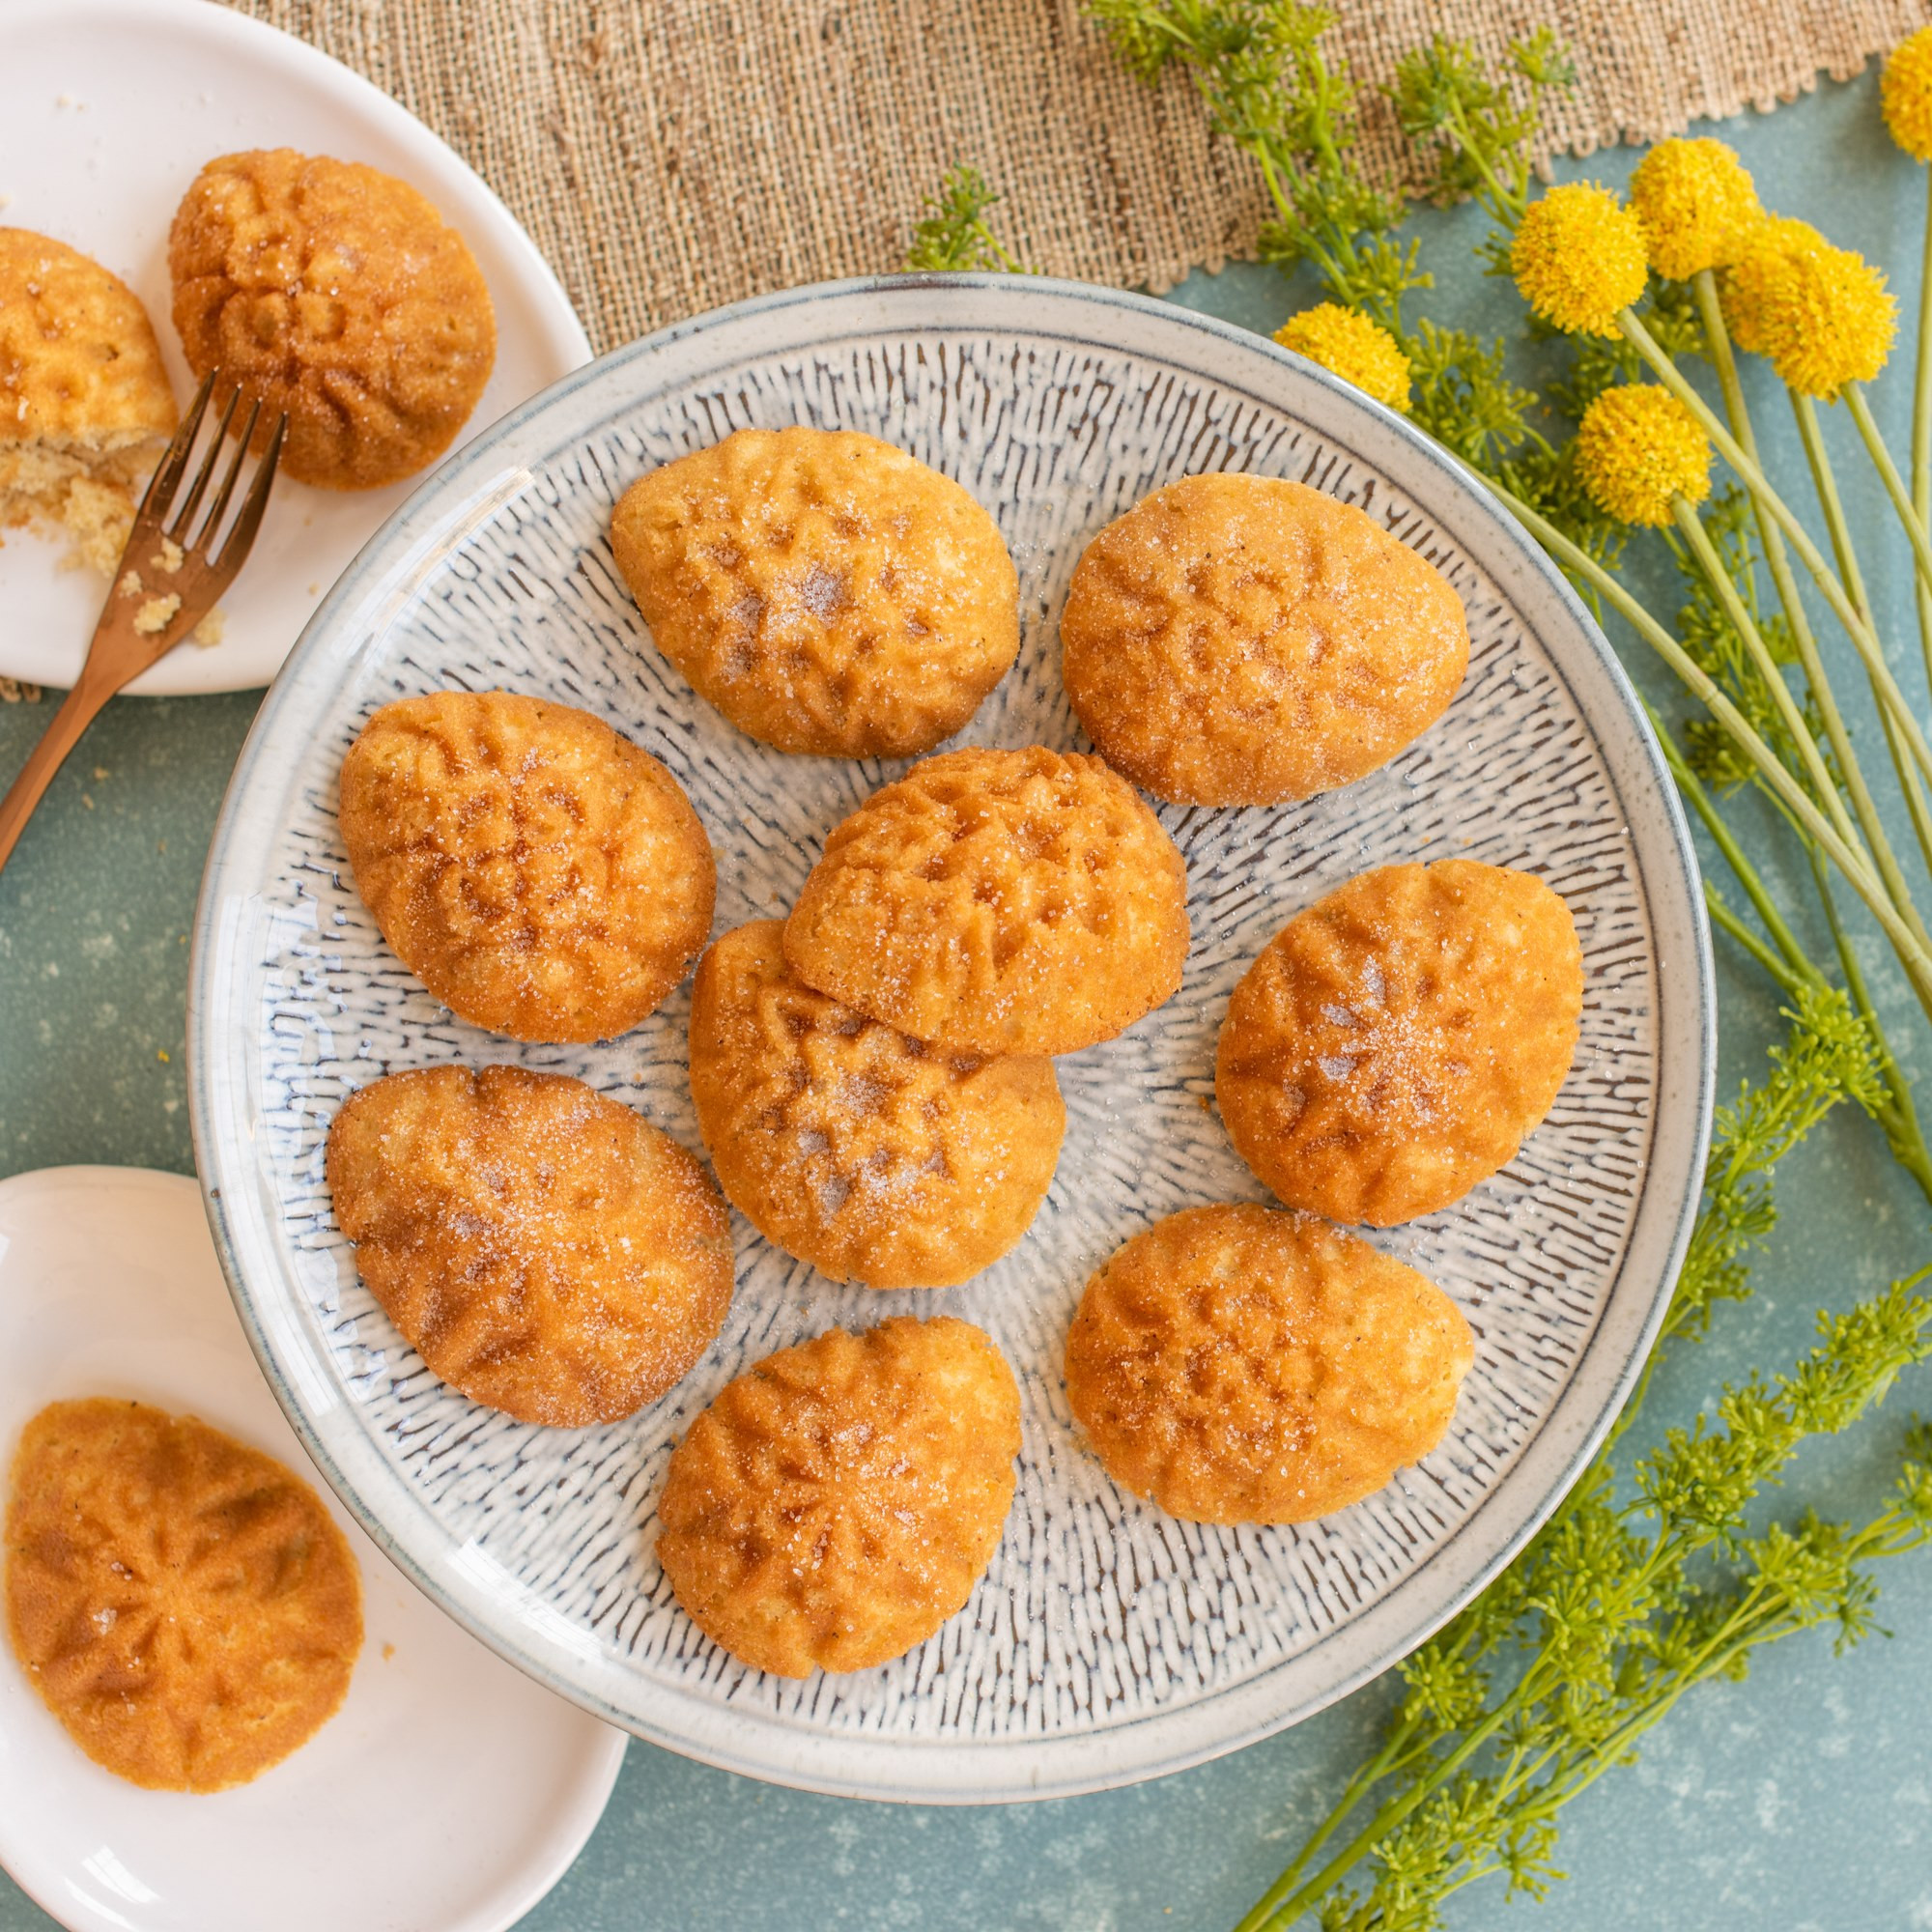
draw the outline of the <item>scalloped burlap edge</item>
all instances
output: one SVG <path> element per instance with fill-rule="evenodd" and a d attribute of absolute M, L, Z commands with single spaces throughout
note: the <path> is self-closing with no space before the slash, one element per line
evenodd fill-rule
<path fill-rule="evenodd" d="M 1076 0 L 229 0 L 242 11 L 304 38 L 382 86 L 450 143 L 500 194 L 557 270 L 600 352 L 683 316 L 777 287 L 897 267 L 921 201 L 953 160 L 971 160 L 1006 194 L 999 224 L 1028 261 L 1057 275 L 1156 289 L 1252 250 L 1263 204 L 1253 169 L 1226 143 L 1212 139 L 1188 81 L 1176 74 L 1151 91 L 1128 76 Z M 1825 75 L 1843 79 L 1932 15 L 1927 0 L 1344 0 L 1329 44 L 1348 59 L 1367 100 L 1364 138 L 1387 171 L 1399 167 L 1399 146 L 1373 92 L 1404 51 L 1444 27 L 1494 58 L 1512 36 L 1547 21 L 1575 48 L 1583 79 L 1549 126 L 1549 150 L 1587 153 L 1617 139 L 1654 140 L 1698 120 L 1788 100 Z"/>

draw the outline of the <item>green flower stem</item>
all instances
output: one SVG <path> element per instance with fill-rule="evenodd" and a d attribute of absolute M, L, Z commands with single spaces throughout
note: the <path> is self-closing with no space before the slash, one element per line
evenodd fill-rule
<path fill-rule="evenodd" d="M 1920 522 L 1932 528 L 1932 169 L 1927 170 L 1928 204 L 1921 256 L 1920 305 L 1910 451 L 1913 500 Z M 1920 575 L 1916 581 L 1918 617 L 1928 684 L 1932 684 L 1932 588 Z"/>
<path fill-rule="evenodd" d="M 1540 1790 L 1536 1808 L 1554 1811 L 1611 1766 L 1625 1761 L 1635 1743 L 1691 1688 L 1725 1672 L 1746 1649 L 1814 1622 L 1777 1581 L 1760 1575 L 1749 1582 L 1727 1615 L 1694 1649 L 1661 1672 L 1662 1678 L 1608 1736 L 1577 1747 L 1560 1740 L 1529 1758 L 1519 1748 L 1492 1794 L 1494 1804 L 1515 1808 L 1516 1794 L 1561 1759 L 1572 1765 Z M 1238 1922 L 1234 1932 L 1264 1932 L 1291 1924 L 1438 1791 L 1449 1785 L 1480 1747 L 1544 1696 L 1546 1683 L 1561 1680 L 1568 1662 L 1557 1644 L 1535 1651 L 1522 1675 L 1492 1710 L 1464 1730 L 1461 1744 L 1429 1766 L 1404 1793 L 1382 1804 L 1363 1829 L 1314 1876 L 1297 1884 L 1285 1872 Z M 1721 1536 L 1720 1526 L 1694 1517 L 1662 1532 L 1644 1557 L 1628 1592 L 1627 1621 L 1639 1621 L 1650 1613 L 1653 1582 L 1680 1575 L 1688 1561 Z M 1885 1393 L 1876 1381 L 1861 1393 L 1841 1418 L 1790 1427 L 1763 1446 L 1750 1472 L 1753 1490 L 1776 1480 L 1807 1434 L 1839 1432 Z M 1932 1533 L 1932 1523 L 1897 1520 L 1894 1505 L 1870 1526 L 1884 1541 L 1896 1529 L 1919 1543 Z M 1655 1514 L 1659 1505 L 1641 1496 L 1624 1508 L 1627 1515 Z M 1868 1553 L 1856 1538 L 1858 1554 Z"/>
<path fill-rule="evenodd" d="M 1855 607 L 1869 622 L 1871 607 L 1822 429 L 1814 400 L 1792 390 L 1792 407 L 1838 566 Z M 1932 866 L 1932 823 L 1928 823 L 1924 795 L 1899 738 L 1894 718 L 1881 702 L 1879 713 L 1897 778 L 1928 866 Z M 1914 908 L 1910 916 L 1921 936 L 1925 928 Z"/>
<path fill-rule="evenodd" d="M 1781 532 L 1762 499 L 1753 494 L 1752 502 L 1762 549 L 1829 744 L 1881 878 L 1896 906 L 1916 918 L 1910 892 L 1855 753 L 1793 573 Z M 1757 457 L 1756 442 L 1713 272 L 1704 269 L 1693 277 L 1692 286 L 1711 358 L 1718 375 L 1732 431 L 1753 462 Z M 1932 872 L 1932 822 L 1918 777 L 1898 743 L 1889 713 L 1880 705 L 1894 767 L 1927 870 Z M 1848 580 L 1848 594 L 1862 608 Z"/>
<path fill-rule="evenodd" d="M 1831 1612 L 1794 1600 L 1787 1588 L 1763 1576 L 1753 1578 L 1719 1627 L 1693 1655 L 1673 1670 L 1667 1687 L 1605 1736 L 1585 1747 L 1555 1746 L 1524 1776 L 1502 1779 L 1493 1801 L 1500 1807 L 1512 1806 L 1520 1790 L 1531 1787 L 1543 1762 L 1560 1761 L 1561 1769 L 1536 1792 L 1530 1807 L 1533 1815 L 1551 1816 L 1613 1766 L 1626 1762 L 1642 1737 L 1662 1719 L 1690 1689 L 1737 1671 L 1753 1648 L 1814 1626 Z M 1844 1561 L 1846 1569 L 1920 1548 L 1932 1538 L 1932 1523 L 1913 1509 L 1893 1501 L 1845 1541 Z M 1502 1869 L 1493 1862 L 1474 1877 Z"/>
<path fill-rule="evenodd" d="M 1609 1770 L 1628 1761 L 1641 1738 L 1667 1717 L 1686 1693 L 1699 1686 L 1732 1673 L 1753 1648 L 1814 1626 L 1822 1616 L 1794 1602 L 1779 1585 L 1762 1577 L 1754 1579 L 1719 1631 L 1690 1659 L 1671 1672 L 1668 1687 L 1606 1736 L 1585 1747 L 1563 1750 L 1567 1768 L 1535 1794 L 1533 1812 L 1551 1816 Z M 1864 1562 L 1919 1548 L 1932 1536 L 1932 1527 L 1890 1505 L 1880 1517 L 1857 1535 L 1847 1552 L 1847 1563 Z M 1507 1805 L 1515 1800 L 1515 1787 L 1498 1792 L 1498 1803 Z"/>
<path fill-rule="evenodd" d="M 1886 661 L 1883 644 L 1850 601 L 1846 591 L 1797 517 L 1756 465 L 1628 307 L 1616 316 L 1619 327 L 1667 389 L 1695 415 L 1721 455 L 1778 524 L 1851 639 L 1885 707 L 1895 713 L 1912 757 L 1925 775 L 1932 779 L 1932 750 Z"/>
<path fill-rule="evenodd" d="M 1920 583 L 1932 583 L 1932 541 L 1880 432 L 1860 384 L 1848 383 L 1840 393 L 1885 487 L 1912 547 Z"/>
<path fill-rule="evenodd" d="M 1249 1932 L 1250 1927 L 1263 1925 L 1278 1907 L 1269 1903 L 1286 1897 L 1293 1891 L 1309 1863 L 1372 1789 L 1395 1769 L 1414 1721 L 1399 1719 L 1392 1724 L 1380 1749 L 1357 1769 L 1317 1830 L 1313 1833 L 1268 1890 L 1237 1926 L 1235 1932 Z"/>
<path fill-rule="evenodd" d="M 1740 711 L 1672 637 L 1617 580 L 1548 521 L 1493 483 L 1498 497 L 1551 554 L 1570 570 L 1586 576 L 1719 721 L 1811 838 L 1816 840 L 1888 934 L 1922 1004 L 1932 1005 L 1932 957 L 1898 914 L 1861 856 L 1845 844 L 1801 785 L 1765 744 Z"/>
<path fill-rule="evenodd" d="M 1782 966 L 1774 976 L 1783 983 L 1786 975 L 1824 985 L 1824 975 L 1813 965 L 1776 907 L 1754 866 L 1745 854 L 1699 778 L 1690 766 L 1661 720 L 1645 705 L 1677 786 L 1708 831 L 1781 956 Z"/>
<path fill-rule="evenodd" d="M 1459 100 L 1453 106 L 1448 126 L 1463 155 L 1475 166 L 1494 197 L 1493 203 L 1486 204 L 1487 211 L 1499 222 L 1513 229 L 1520 220 L 1527 208 L 1527 191 L 1513 192 L 1498 177 L 1483 144 L 1476 139 L 1462 104 Z"/>
<path fill-rule="evenodd" d="M 1537 1658 L 1496 1707 L 1467 1728 L 1460 1744 L 1444 1757 L 1433 1762 L 1406 1793 L 1384 1803 L 1353 1838 L 1310 1879 L 1301 1878 L 1317 1850 L 1396 1763 L 1406 1731 L 1413 1727 L 1413 1719 L 1403 1719 L 1388 1747 L 1350 1781 L 1345 1800 L 1235 1928 L 1233 1932 L 1267 1932 L 1268 1927 L 1284 1925 L 1324 1894 L 1333 1884 L 1455 1774 L 1523 1709 L 1543 1694 L 1543 1679 L 1561 1670 L 1561 1662 L 1546 1652 Z"/>
<path fill-rule="evenodd" d="M 1839 916 L 1823 861 L 1814 848 L 1806 852 L 1813 870 L 1814 881 L 1851 999 L 1872 1040 L 1885 1097 L 1873 1114 L 1896 1161 L 1917 1180 L 1928 1198 L 1932 1200 L 1932 1149 L 1928 1149 L 1908 1080 L 1900 1069 L 1878 1016 L 1854 947 Z"/>
<path fill-rule="evenodd" d="M 1233 1932 L 1268 1932 L 1269 1927 L 1284 1926 L 1324 1895 L 1334 1884 L 1452 1777 L 1524 1707 L 1541 1695 L 1543 1680 L 1560 1668 L 1546 1650 L 1531 1664 L 1510 1692 L 1488 1715 L 1465 1730 L 1462 1742 L 1415 1781 L 1405 1794 L 1384 1804 L 1348 1844 L 1312 1877 L 1296 1885 L 1288 1871 L 1276 1880 L 1236 1926 Z"/>
<path fill-rule="evenodd" d="M 1794 998 L 1804 982 L 1794 971 L 1741 920 L 1706 880 L 1704 890 L 1707 912 L 1712 922 L 1750 956 L 1782 991 Z"/>
<path fill-rule="evenodd" d="M 1003 242 L 987 222 L 980 220 L 975 224 L 974 232 L 984 247 L 990 251 L 1005 272 L 1019 274 L 1037 271 L 1026 269 L 1015 253 Z"/>
<path fill-rule="evenodd" d="M 1761 1568 L 1745 1580 L 1723 1615 L 1678 1655 L 1654 1645 L 1638 1647 L 1658 1665 L 1647 1681 L 1613 1691 L 1626 1708 L 1613 1729 L 1577 1739 L 1562 1732 L 1527 1747 L 1520 1736 L 1490 1788 L 1485 1808 L 1494 1816 L 1507 1809 L 1519 1826 L 1555 1811 L 1613 1765 L 1625 1761 L 1638 1740 L 1692 1687 L 1733 1670 L 1748 1649 L 1824 1620 L 1835 1602 Z M 1389 1841 L 1410 1816 L 1456 1780 L 1476 1751 L 1562 1687 L 1575 1666 L 1566 1647 L 1574 1605 L 1545 1598 L 1539 1605 L 1549 1638 L 1533 1650 L 1518 1682 L 1478 1720 L 1462 1726 L 1461 1742 L 1418 1772 L 1314 1877 L 1296 1883 L 1285 1873 L 1243 1918 L 1235 1932 L 1270 1932 L 1321 1901 L 1359 1861 Z M 1808 1437 L 1843 1432 L 1884 1397 L 1899 1370 L 1926 1354 L 1924 1336 L 1932 1312 L 1921 1303 L 1908 1309 L 1909 1326 L 1889 1340 L 1879 1358 L 1827 1372 L 1826 1361 L 1858 1313 L 1839 1320 L 1835 1334 L 1791 1376 L 1778 1377 L 1773 1404 L 1756 1414 L 1748 1453 L 1734 1478 L 1747 1496 L 1776 1481 Z M 1619 1517 L 1658 1519 L 1659 1534 L 1610 1599 L 1592 1605 L 1592 1620 L 1611 1625 L 1607 1639 L 1590 1650 L 1611 1656 L 1630 1626 L 1643 1628 L 1696 1557 L 1725 1544 L 1730 1533 L 1723 1517 L 1646 1490 L 1639 1481 L 1639 1493 L 1618 1510 Z M 1918 1545 L 1932 1537 L 1932 1519 L 1914 1497 L 1894 1501 L 1841 1546 L 1846 1565 Z M 1472 1850 L 1473 1876 L 1500 1867 Z M 1930 1269 L 1893 1285 L 1892 1295 L 1912 1290 Z M 1735 1445 L 1742 1423 L 1732 1418 L 1726 1434 Z M 1697 1614 L 1692 1606 L 1680 1610 L 1679 1623 Z M 1518 1794 L 1534 1792 L 1526 1807 Z"/>
<path fill-rule="evenodd" d="M 1872 617 L 1870 606 L 1814 402 L 1792 392 L 1792 406 L 1842 579 L 1853 603 L 1869 623 Z M 1928 869 L 1932 869 L 1932 813 L 1918 773 L 1905 753 L 1891 713 L 1881 703 L 1879 715 L 1896 778 Z M 1914 581 L 1923 610 L 1929 587 L 1922 576 Z"/>
<path fill-rule="evenodd" d="M 1680 495 L 1675 505 L 1678 524 L 1690 550 L 1706 576 L 1777 707 L 1818 792 L 1831 813 L 1847 844 L 1860 849 L 1839 797 L 1805 722 L 1753 619 L 1692 508 Z M 1903 919 L 1908 922 L 1928 952 L 1932 952 L 1932 938 L 1927 935 L 1900 877 L 1893 888 L 1891 879 L 1885 881 Z M 1804 828 L 1794 822 L 1793 830 L 1804 840 Z"/>
<path fill-rule="evenodd" d="M 1879 713 L 1889 751 L 1918 845 L 1928 870 L 1932 872 L 1932 808 L 1928 807 L 1927 796 L 1889 711 L 1881 706 Z M 1924 592 L 1928 586 L 1919 585 Z"/>
<path fill-rule="evenodd" d="M 1823 807 L 1847 845 L 1866 854 L 1803 713 L 1730 575 L 1716 551 L 1692 504 L 1680 493 L 1673 497 L 1673 512 L 1679 529 L 1767 687 Z M 1932 938 L 1902 906 L 1900 916 L 1912 918 L 1921 942 L 1932 952 Z"/>

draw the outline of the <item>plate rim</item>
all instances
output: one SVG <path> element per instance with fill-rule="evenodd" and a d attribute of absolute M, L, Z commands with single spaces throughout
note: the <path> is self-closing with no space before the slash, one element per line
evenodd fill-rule
<path fill-rule="evenodd" d="M 542 1848 L 542 1857 L 506 1875 L 506 1881 L 464 1918 L 445 1921 L 432 1932 L 507 1932 L 548 1895 L 575 1862 L 608 1808 L 626 1755 L 627 1739 L 621 1728 L 607 1724 L 584 1752 L 577 1799 Z M 71 1188 L 96 1201 L 107 1189 L 130 1198 L 151 1194 L 185 1208 L 201 1194 L 195 1178 L 162 1169 L 97 1163 L 66 1163 L 0 1176 L 0 1220 L 26 1203 L 28 1212 L 52 1218 L 59 1213 L 59 1195 Z M 74 1917 L 71 1901 L 29 1881 L 9 1846 L 6 1823 L 0 1818 L 0 1867 L 23 1894 L 64 1926 L 98 1925 L 107 1932 L 108 1920 Z M 13 1445 L 0 1440 L 0 1455 Z"/>
<path fill-rule="evenodd" d="M 212 1232 L 241 1320 L 271 1388 L 318 1466 L 381 1548 L 460 1624 L 537 1680 L 641 1739 L 724 1770 L 807 1791 L 905 1803 L 978 1804 L 1081 1795 L 1187 1769 L 1289 1728 L 1381 1674 L 1445 1624 L 1499 1574 L 1556 1509 L 1622 1409 L 1656 1339 L 1695 1220 L 1716 1086 L 1716 987 L 1710 935 L 1689 823 L 1635 690 L 1609 642 L 1559 570 L 1474 472 L 1406 421 L 1316 365 L 1238 325 L 1139 293 L 1041 276 L 949 273 L 860 276 L 776 291 L 681 320 L 573 370 L 447 458 L 368 542 L 319 605 L 250 726 L 216 819 L 193 923 L 187 1008 L 188 1113 Z M 1662 1258 L 1633 1345 L 1582 1426 L 1565 1415 L 1566 1441 L 1532 1508 L 1418 1625 L 1378 1647 L 1291 1708 L 1149 1760 L 1045 1775 L 1044 1760 L 1107 1756 L 1107 1742 L 1184 1719 L 1190 1712 L 1151 1712 L 1068 1739 L 830 1739 L 785 1727 L 781 1753 L 752 1749 L 750 1739 L 776 1734 L 770 1719 L 707 1702 L 703 1737 L 617 1709 L 466 1606 L 362 1500 L 305 1410 L 248 1290 L 226 1192 L 232 1170 L 213 1127 L 218 1107 L 203 1026 L 215 1001 L 224 868 L 242 823 L 242 805 L 270 737 L 303 675 L 329 646 L 337 615 L 356 603 L 373 572 L 389 575 L 462 514 L 486 515 L 522 466 L 490 459 L 582 388 L 709 332 L 756 322 L 803 305 L 907 295 L 934 297 L 922 327 L 984 327 L 944 308 L 981 295 L 1124 311 L 1272 361 L 1322 393 L 1340 416 L 1357 416 L 1403 444 L 1495 539 L 1482 566 L 1492 575 L 1505 557 L 1551 597 L 1622 709 L 1663 823 L 1660 848 L 1675 861 L 1665 876 L 1643 885 L 1653 902 L 1660 884 L 1681 888 L 1690 957 L 1669 973 L 1655 955 L 1660 1041 L 1676 1034 L 1662 1019 L 1671 1002 L 1686 1002 L 1696 1051 L 1689 1148 Z M 1521 1454 L 1547 1440 L 1604 1332 L 1601 1311 L 1548 1415 Z M 914 1758 L 943 1751 L 957 1765 L 984 1759 L 986 1772 L 933 1784 L 908 1777 Z M 1432 1569 L 1426 1561 L 1366 1613 L 1385 1612 Z M 1363 1618 L 1341 1622 L 1290 1663 L 1348 1634 Z M 1628 1245 L 1602 1305 L 1608 1312 L 1631 1258 Z M 1461 1536 L 1512 1479 L 1507 1476 L 1471 1510 Z M 1612 789 L 1628 810 L 1631 777 L 1612 773 Z M 993 1759 L 1024 1763 L 1024 1776 L 998 1776 Z M 1659 1068 L 1657 1120 L 1662 1123 L 1668 1077 Z M 826 329 L 827 340 L 864 329 Z"/>
<path fill-rule="evenodd" d="M 461 183 L 476 198 L 492 230 L 491 244 L 504 255 L 540 312 L 543 348 L 577 360 L 561 380 L 597 360 L 591 340 L 561 279 L 520 220 L 487 180 L 436 130 L 368 78 L 302 38 L 226 4 L 205 0 L 0 0 L 0 41 L 11 31 L 45 22 L 74 37 L 111 31 L 115 18 L 137 18 L 199 39 L 226 40 L 249 60 L 267 60 L 295 74 L 301 85 L 347 101 L 383 125 L 396 141 Z M 281 665 L 262 679 L 257 666 L 239 683 L 231 672 L 211 683 L 168 674 L 197 662 L 178 646 L 133 682 L 128 695 L 145 698 L 222 695 L 268 688 Z M 474 427 L 468 441 L 480 440 L 496 424 Z M 285 664 L 301 639 L 298 632 L 282 655 Z M 438 474 L 434 467 L 419 479 L 418 489 Z M 344 568 L 354 568 L 364 543 Z M 409 507 L 415 492 L 391 516 Z"/>

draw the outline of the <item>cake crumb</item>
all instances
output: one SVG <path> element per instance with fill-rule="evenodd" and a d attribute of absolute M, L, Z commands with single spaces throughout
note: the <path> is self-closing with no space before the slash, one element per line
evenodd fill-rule
<path fill-rule="evenodd" d="M 164 596 L 150 598 L 141 607 L 133 619 L 133 628 L 139 634 L 149 636 L 157 635 L 164 631 L 180 610 L 182 601 L 178 593 L 170 593 Z"/>

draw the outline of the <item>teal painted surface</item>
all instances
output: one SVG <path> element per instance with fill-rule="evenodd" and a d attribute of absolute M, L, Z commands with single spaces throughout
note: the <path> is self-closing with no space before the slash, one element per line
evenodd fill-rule
<path fill-rule="evenodd" d="M 1137 1932 L 1227 1926 L 1265 1885 L 1364 1748 L 1391 1693 L 1384 1682 L 1293 1731 L 1200 1770 L 1127 1791 L 1037 1806 L 963 1811 L 846 1804 L 764 1787 L 634 1743 L 609 1814 L 571 1873 L 524 1923 L 528 1932 L 805 1932 L 809 1928 L 923 1932 Z M 1888 1572 L 1880 1618 L 1895 1634 L 1834 1660 L 1828 1637 L 1800 1637 L 1764 1655 L 1749 1683 L 1701 1691 L 1571 1813 L 1558 1861 L 1573 1876 L 1547 1906 L 1506 1902 L 1493 1886 L 1463 1893 L 1449 1911 L 1454 1927 L 1578 1932 L 1932 1932 L 1932 1555 Z M 226 777 L 256 705 L 245 696 L 117 704 L 87 737 L 0 883 L 0 1174 L 75 1160 L 191 1167 L 181 1058 L 187 929 L 202 856 Z M 1932 1257 L 1932 1216 L 1864 1122 L 1839 1118 L 1815 1135 L 1779 1179 L 1782 1217 L 1749 1308 L 1719 1313 L 1711 1341 L 1663 1368 L 1652 1401 L 1657 1424 L 1690 1421 L 1723 1378 L 1787 1362 L 1808 1346 L 1812 1317 Z M 1913 312 L 1924 179 L 1884 141 L 1870 77 L 1727 128 L 1772 203 L 1885 263 Z M 1804 1460 L 1787 1499 L 1854 1515 L 1876 1502 L 1910 1410 L 1932 1409 L 1932 1368 L 1907 1378 L 1876 1420 Z M 1464 213 L 1418 217 L 1444 319 L 1512 325 L 1514 295 L 1483 280 L 1466 254 L 1478 229 Z M 1833 423 L 1858 527 L 1874 532 L 1864 562 L 1891 636 L 1911 639 L 1910 571 L 1843 428 Z M 1720 939 L 1723 1092 L 1757 1068 L 1776 1031 L 1775 1004 Z M 1308 298 L 1266 270 L 1236 269 L 1176 292 L 1188 304 L 1264 328 Z M 1867 959 L 1889 989 L 1885 1012 L 1910 1071 L 1932 1065 L 1932 1042 L 1867 934 Z M 46 706 L 0 705 L 0 777 L 12 773 L 46 716 Z M 1878 384 L 1873 399 L 1902 450 L 1910 377 L 1902 366 Z M 0 1932 L 51 1924 L 0 1877 Z M 1792 474 L 1796 439 L 1762 395 L 1774 462 Z M 1619 151 L 1559 172 L 1622 182 L 1634 157 Z M 1669 683 L 1632 664 L 1653 697 L 1681 714 Z M 1801 880 L 1774 859 L 1771 875 L 1801 904 Z M 1861 745 L 1877 740 L 1869 709 L 1854 706 Z M 1761 826 L 1752 849 L 1763 860 L 1777 848 Z"/>

